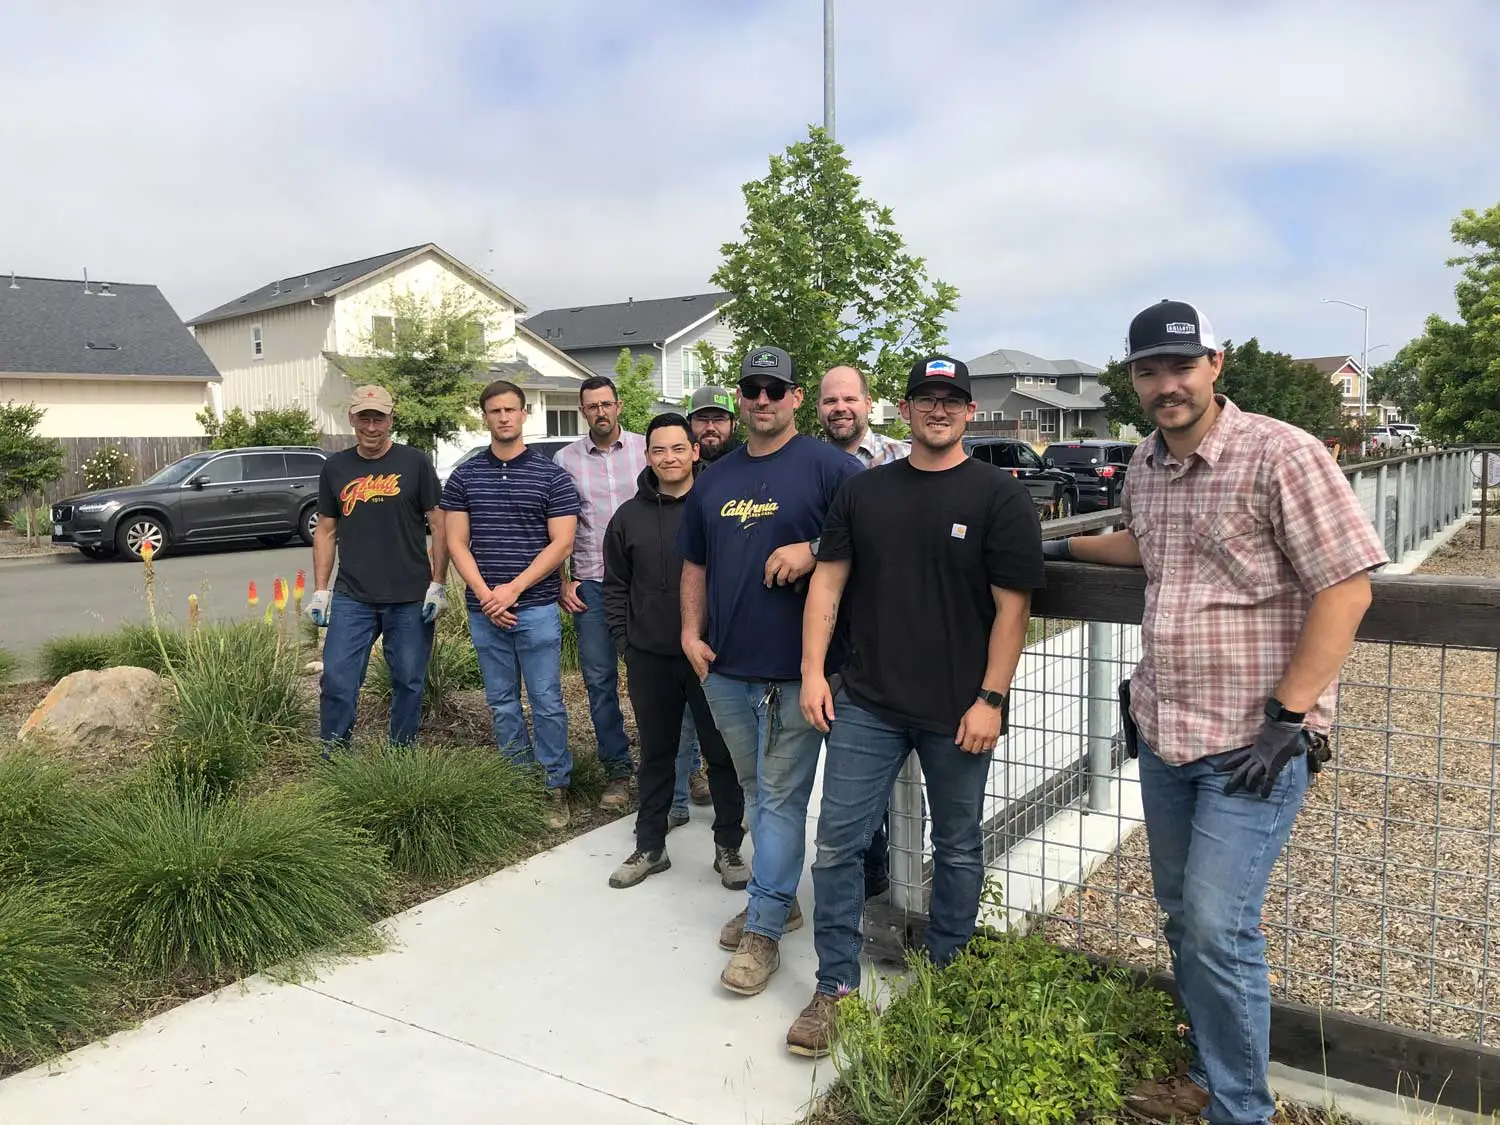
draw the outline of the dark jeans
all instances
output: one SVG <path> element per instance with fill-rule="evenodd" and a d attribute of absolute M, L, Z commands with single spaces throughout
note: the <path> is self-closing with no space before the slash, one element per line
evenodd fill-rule
<path fill-rule="evenodd" d="M 676 778 L 676 765 L 685 711 L 690 711 L 699 736 L 715 813 L 713 832 L 716 845 L 738 849 L 743 840 L 743 798 L 728 749 L 716 726 L 703 690 L 685 655 L 667 656 L 629 648 L 625 656 L 631 700 L 636 718 L 640 744 L 639 805 L 636 827 L 637 849 L 648 852 L 661 851 L 665 843 Z"/>
<path fill-rule="evenodd" d="M 984 879 L 981 817 L 992 755 L 966 753 L 954 743 L 954 737 L 894 726 L 856 705 L 841 691 L 836 702 L 836 718 L 829 732 L 812 875 L 814 887 L 814 943 L 819 961 L 817 990 L 830 993 L 859 987 L 865 853 L 884 815 L 895 778 L 911 752 L 919 756 L 932 819 L 933 877 L 926 945 L 933 962 L 940 966 L 951 960 L 973 935 Z"/>
<path fill-rule="evenodd" d="M 478 609 L 469 609 L 470 630 L 480 664 L 497 747 L 511 760 L 520 764 L 538 763 L 544 768 L 548 788 L 566 788 L 571 780 L 572 758 L 567 739 L 567 716 L 561 684 L 561 620 L 557 606 L 552 604 L 515 610 L 517 624 L 508 630 L 495 625 Z M 535 734 L 534 746 L 526 725 L 521 699 L 523 679 Z"/>
<path fill-rule="evenodd" d="M 602 581 L 582 580 L 577 594 L 587 607 L 586 612 L 573 615 L 577 635 L 580 670 L 585 683 L 596 740 L 598 758 L 608 780 L 629 779 L 634 771 L 618 695 L 618 657 L 604 614 Z"/>
<path fill-rule="evenodd" d="M 393 682 L 389 737 L 392 744 L 409 745 L 415 742 L 421 722 L 422 702 L 435 629 L 421 620 L 422 603 L 365 603 L 335 592 L 332 598 L 323 652 L 323 670 L 320 681 L 320 732 L 325 754 L 348 743 L 356 720 L 358 697 L 364 681 L 375 639 L 383 637 L 383 654 Z"/>

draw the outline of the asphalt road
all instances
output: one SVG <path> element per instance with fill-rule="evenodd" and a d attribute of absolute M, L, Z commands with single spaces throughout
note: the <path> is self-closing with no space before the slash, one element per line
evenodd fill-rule
<path fill-rule="evenodd" d="M 32 658 L 46 641 L 59 636 L 108 630 L 124 622 L 148 620 L 143 564 L 118 561 L 91 561 L 73 552 L 57 561 L 0 561 L 0 645 L 14 654 L 33 672 Z M 189 553 L 171 553 L 155 562 L 155 587 L 159 614 L 181 621 L 187 620 L 189 593 L 198 593 L 203 619 L 225 619 L 264 613 L 276 576 L 292 582 L 299 568 L 306 568 L 311 592 L 312 551 L 303 546 L 269 549 L 253 543 L 245 546 L 200 548 Z M 247 606 L 248 583 L 254 580 L 262 598 L 256 611 Z"/>

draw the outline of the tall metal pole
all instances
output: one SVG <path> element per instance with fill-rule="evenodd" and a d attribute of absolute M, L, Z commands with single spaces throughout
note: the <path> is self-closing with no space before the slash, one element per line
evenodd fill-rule
<path fill-rule="evenodd" d="M 1369 309 L 1366 305 L 1363 310 L 1364 334 L 1362 357 L 1362 367 L 1360 405 L 1360 422 L 1362 433 L 1366 430 L 1368 425 L 1367 410 L 1367 388 L 1369 376 L 1368 356 L 1369 352 L 1369 334 L 1368 330 L 1369 322 Z"/>
<path fill-rule="evenodd" d="M 834 0 L 824 0 L 824 128 L 831 141 L 835 135 L 835 35 Z"/>

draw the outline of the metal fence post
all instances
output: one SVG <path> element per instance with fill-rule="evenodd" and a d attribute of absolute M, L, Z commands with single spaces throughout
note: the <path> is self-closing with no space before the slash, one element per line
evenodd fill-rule
<path fill-rule="evenodd" d="M 924 913 L 926 908 L 923 893 L 922 784 L 919 760 L 914 752 L 908 756 L 899 773 L 891 796 L 889 834 L 890 899 L 892 906 L 910 913 Z"/>
<path fill-rule="evenodd" d="M 1487 449 L 1483 454 L 1481 459 L 1480 518 L 1480 548 L 1485 550 L 1486 544 L 1489 501 L 1490 453 Z"/>
<path fill-rule="evenodd" d="M 1389 483 L 1388 465 L 1382 464 L 1377 472 L 1376 483 L 1376 514 L 1375 525 L 1382 547 L 1389 555 L 1391 548 L 1389 540 L 1387 514 Z"/>
<path fill-rule="evenodd" d="M 1410 511 L 1407 502 L 1408 467 L 1411 462 L 1403 461 L 1398 465 L 1397 480 L 1396 529 L 1395 551 L 1391 558 L 1393 562 L 1399 563 L 1407 550 L 1407 536 L 1410 526 Z"/>
<path fill-rule="evenodd" d="M 1089 779 L 1087 806 L 1090 812 L 1106 811 L 1109 806 L 1110 780 L 1113 769 L 1113 748 L 1116 729 L 1115 713 L 1115 689 L 1112 682 L 1116 665 L 1115 626 L 1107 622 L 1089 622 L 1086 633 L 1087 693 L 1086 729 Z"/>

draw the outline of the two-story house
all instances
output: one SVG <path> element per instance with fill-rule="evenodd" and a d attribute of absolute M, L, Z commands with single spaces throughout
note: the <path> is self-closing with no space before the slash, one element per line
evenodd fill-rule
<path fill-rule="evenodd" d="M 1310 364 L 1339 387 L 1343 415 L 1350 419 L 1358 419 L 1360 411 L 1361 389 L 1364 371 L 1357 356 L 1331 356 L 1298 358 L 1293 362 Z M 1387 400 L 1377 403 L 1366 396 L 1366 410 L 1378 414 L 1378 423 L 1382 424 L 1400 420 L 1401 409 L 1394 403 Z"/>
<path fill-rule="evenodd" d="M 592 372 L 552 344 L 533 335 L 519 319 L 527 307 L 508 292 L 434 244 L 429 243 L 274 280 L 188 321 L 200 345 L 222 374 L 222 409 L 241 408 L 249 414 L 262 408 L 299 406 L 311 413 L 324 435 L 350 435 L 347 413 L 349 394 L 362 377 L 360 360 L 376 353 L 395 331 L 396 297 L 407 295 L 436 304 L 445 292 L 457 290 L 477 300 L 487 321 L 482 338 L 474 342 L 490 361 L 490 377 L 511 379 L 527 391 L 529 416 L 525 434 L 534 437 L 579 434 L 578 387 Z M 453 444 L 458 452 L 475 443 L 472 435 Z M 450 451 L 438 450 L 439 465 Z"/>
<path fill-rule="evenodd" d="M 561 350 L 596 373 L 613 377 L 621 348 L 628 348 L 634 357 L 646 356 L 653 361 L 652 380 L 660 401 L 673 403 L 703 384 L 703 372 L 695 346 L 702 340 L 722 354 L 733 345 L 733 333 L 721 318 L 720 309 L 732 299 L 729 293 L 713 292 L 695 295 L 597 305 L 554 308 L 531 315 L 523 323 L 535 336 Z"/>
<path fill-rule="evenodd" d="M 975 423 L 1017 422 L 1020 436 L 1040 444 L 1071 438 L 1081 430 L 1108 437 L 1109 429 L 1103 400 L 1106 389 L 1099 382 L 1100 369 L 1074 359 L 1050 360 L 1014 349 L 1000 348 L 968 361 L 977 409 Z"/>

